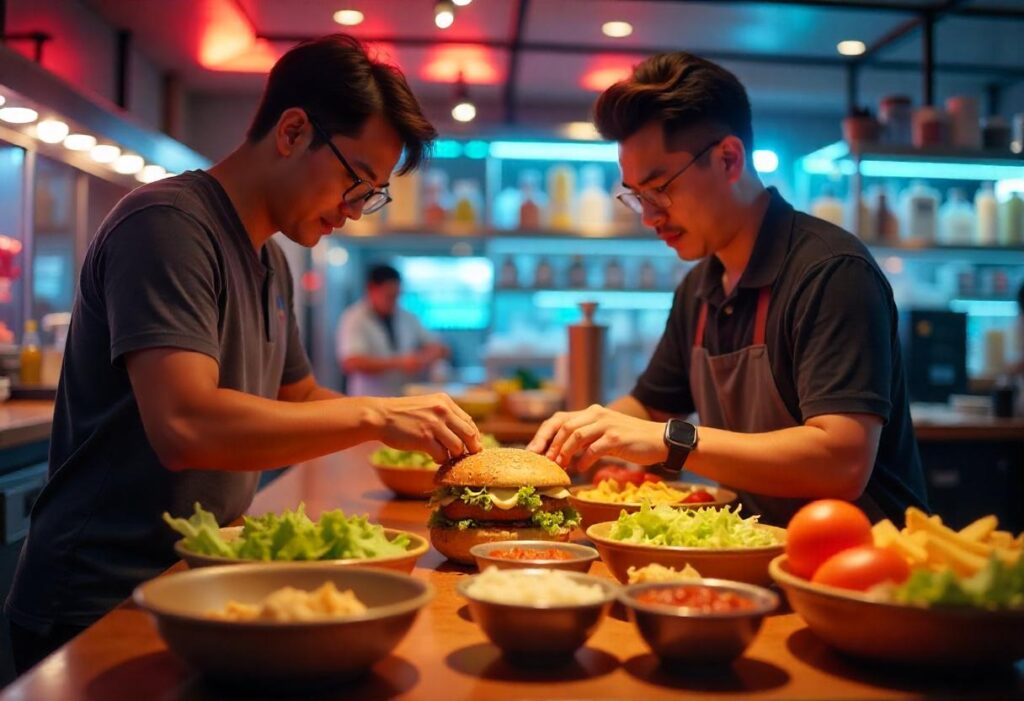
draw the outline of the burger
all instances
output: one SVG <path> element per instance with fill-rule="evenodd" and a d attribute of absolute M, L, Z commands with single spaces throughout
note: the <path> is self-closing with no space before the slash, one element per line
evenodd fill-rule
<path fill-rule="evenodd" d="M 558 464 L 541 455 L 518 448 L 488 448 L 478 453 L 459 457 L 442 466 L 435 477 L 435 488 L 430 504 L 435 507 L 429 520 L 430 538 L 435 548 L 449 559 L 464 564 L 474 564 L 469 549 L 479 543 L 514 540 L 568 540 L 571 532 L 579 523 L 579 515 L 568 503 L 570 478 Z"/>

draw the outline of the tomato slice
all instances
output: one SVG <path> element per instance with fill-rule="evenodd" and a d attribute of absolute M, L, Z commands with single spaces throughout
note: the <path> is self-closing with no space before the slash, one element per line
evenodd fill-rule
<path fill-rule="evenodd" d="M 683 503 L 709 503 L 715 501 L 715 497 L 706 490 L 702 489 L 697 489 L 680 502 Z"/>

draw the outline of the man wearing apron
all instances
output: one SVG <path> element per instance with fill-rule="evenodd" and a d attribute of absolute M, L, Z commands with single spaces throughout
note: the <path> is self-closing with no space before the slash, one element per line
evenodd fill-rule
<path fill-rule="evenodd" d="M 619 197 L 684 261 L 699 261 L 677 290 L 665 330 L 652 359 L 629 395 L 604 406 L 557 414 L 542 425 L 529 448 L 584 471 L 605 456 L 693 471 L 739 491 L 745 512 L 761 514 L 762 521 L 783 526 L 801 505 L 815 498 L 838 498 L 856 502 L 874 522 L 887 516 L 900 524 L 907 506 L 925 507 L 924 481 L 911 421 L 891 287 L 867 250 L 852 234 L 795 210 L 773 189 L 764 189 L 750 161 L 753 138 L 748 95 L 735 76 L 715 64 L 682 52 L 657 55 L 638 65 L 630 78 L 610 87 L 597 101 L 594 120 L 602 135 L 619 143 L 624 192 Z M 699 427 L 684 419 L 696 411 Z"/>

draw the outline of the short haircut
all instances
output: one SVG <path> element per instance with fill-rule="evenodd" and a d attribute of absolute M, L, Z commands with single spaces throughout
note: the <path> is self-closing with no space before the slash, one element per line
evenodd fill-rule
<path fill-rule="evenodd" d="M 654 55 L 636 66 L 630 77 L 611 86 L 600 95 L 594 107 L 594 124 L 603 137 L 620 143 L 654 120 L 663 124 L 666 141 L 690 128 L 701 127 L 736 136 L 742 141 L 749 155 L 753 148 L 752 113 L 746 90 L 735 75 L 715 63 L 686 52 L 673 52 Z"/>
<path fill-rule="evenodd" d="M 390 282 L 401 282 L 401 277 L 397 269 L 388 264 L 377 264 L 372 266 L 368 269 L 366 278 L 367 286 L 375 286 Z"/>
<path fill-rule="evenodd" d="M 420 166 L 438 133 L 424 115 L 403 74 L 398 68 L 371 58 L 363 44 L 353 37 L 343 34 L 332 34 L 296 45 L 280 58 L 270 71 L 261 101 L 247 133 L 248 141 L 257 142 L 270 133 L 286 109 L 301 108 L 330 135 L 359 136 L 369 116 L 380 114 L 398 133 L 404 145 L 404 157 L 398 174 L 405 174 Z M 315 148 L 323 144 L 316 136 L 313 141 Z"/>

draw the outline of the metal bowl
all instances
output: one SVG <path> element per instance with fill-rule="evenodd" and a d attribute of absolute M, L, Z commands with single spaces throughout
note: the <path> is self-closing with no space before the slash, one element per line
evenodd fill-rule
<path fill-rule="evenodd" d="M 569 504 L 581 515 L 581 526 L 584 530 L 597 523 L 617 520 L 621 512 L 633 513 L 640 510 L 642 504 L 629 502 L 621 503 L 604 502 L 580 497 L 579 492 L 594 489 L 596 485 L 579 485 L 570 488 Z M 715 497 L 715 501 L 698 503 L 680 503 L 670 504 L 674 508 L 724 507 L 737 500 L 737 494 L 729 489 L 703 484 L 688 482 L 667 482 L 667 486 L 681 490 L 704 489 Z"/>
<path fill-rule="evenodd" d="M 771 560 L 785 551 L 785 529 L 761 524 L 756 527 L 772 532 L 778 541 L 777 545 L 748 548 L 711 548 L 664 546 L 623 542 L 610 538 L 610 531 L 616 522 L 604 522 L 586 528 L 586 535 L 595 545 L 602 559 L 620 582 L 627 583 L 629 567 L 641 568 L 654 563 L 680 570 L 688 563 L 703 576 L 766 586 L 772 582 L 767 568 Z"/>
<path fill-rule="evenodd" d="M 256 564 L 196 569 L 158 577 L 135 588 L 134 602 L 153 616 L 159 632 L 171 650 L 211 678 L 247 686 L 271 684 L 315 686 L 355 677 L 389 654 L 407 633 L 418 613 L 435 595 L 431 584 L 404 574 L 373 569 L 340 567 L 327 563 L 307 563 L 290 567 Z M 254 604 L 285 585 L 310 591 L 329 581 L 340 590 L 351 590 L 369 609 L 363 614 L 344 618 L 298 622 L 238 622 L 209 619 L 209 611 L 223 609 L 230 600 Z"/>
<path fill-rule="evenodd" d="M 589 570 L 592 562 L 600 557 L 594 548 L 584 545 L 538 540 L 523 540 L 492 543 L 483 543 L 472 546 L 469 550 L 481 572 L 490 565 L 499 569 L 531 569 L 536 568 L 553 569 L 584 573 Z M 535 548 L 545 550 L 553 549 L 569 554 L 572 558 L 562 559 L 511 560 L 493 556 L 495 552 L 507 551 L 514 548 Z"/>
<path fill-rule="evenodd" d="M 596 584 L 602 588 L 604 595 L 600 601 L 588 604 L 551 606 L 547 607 L 500 603 L 471 597 L 466 590 L 479 575 L 465 577 L 458 584 L 457 591 L 467 599 L 471 615 L 490 640 L 506 654 L 512 657 L 533 660 L 570 656 L 581 647 L 592 634 L 616 597 L 619 586 L 606 579 L 579 573 L 565 573 L 579 584 Z M 534 568 L 518 571 L 536 576 L 546 575 L 548 570 Z"/>
<path fill-rule="evenodd" d="M 427 499 L 436 487 L 434 483 L 434 478 L 438 469 L 436 465 L 425 468 L 395 467 L 373 463 L 372 465 L 381 483 L 397 495 L 402 497 L 420 499 Z"/>
<path fill-rule="evenodd" d="M 779 599 L 776 594 L 762 587 L 719 579 L 703 579 L 691 582 L 645 583 L 626 586 L 619 594 L 619 601 L 627 608 L 643 639 L 658 657 L 674 664 L 718 664 L 730 662 L 742 655 L 757 635 L 764 617 L 778 606 Z M 636 598 L 643 592 L 652 590 L 700 587 L 710 588 L 735 593 L 755 603 L 755 609 L 735 612 L 710 613 L 691 608 L 639 602 Z"/>
<path fill-rule="evenodd" d="M 323 560 L 316 562 L 338 566 L 356 566 L 388 569 L 400 572 L 411 573 L 417 561 L 430 548 L 427 539 L 412 532 L 395 529 L 384 528 L 385 534 L 389 541 L 402 534 L 406 535 L 411 540 L 405 554 L 378 557 Z M 247 560 L 200 554 L 185 548 L 184 539 L 180 539 L 174 545 L 175 552 L 192 568 L 196 568 L 225 565 L 238 565 L 257 562 L 252 560 Z M 243 527 L 235 526 L 218 529 L 224 540 L 229 542 L 239 537 Z M 260 564 L 272 566 L 297 566 L 311 564 L 310 561 L 260 561 Z"/>
<path fill-rule="evenodd" d="M 1010 664 L 1024 657 L 1024 609 L 996 611 L 965 607 L 925 607 L 880 601 L 862 593 L 813 583 L 790 572 L 786 555 L 774 559 L 770 565 L 770 574 L 784 591 L 793 610 L 805 620 L 810 630 L 828 644 L 844 653 L 869 660 L 925 666 L 962 667 Z"/>

